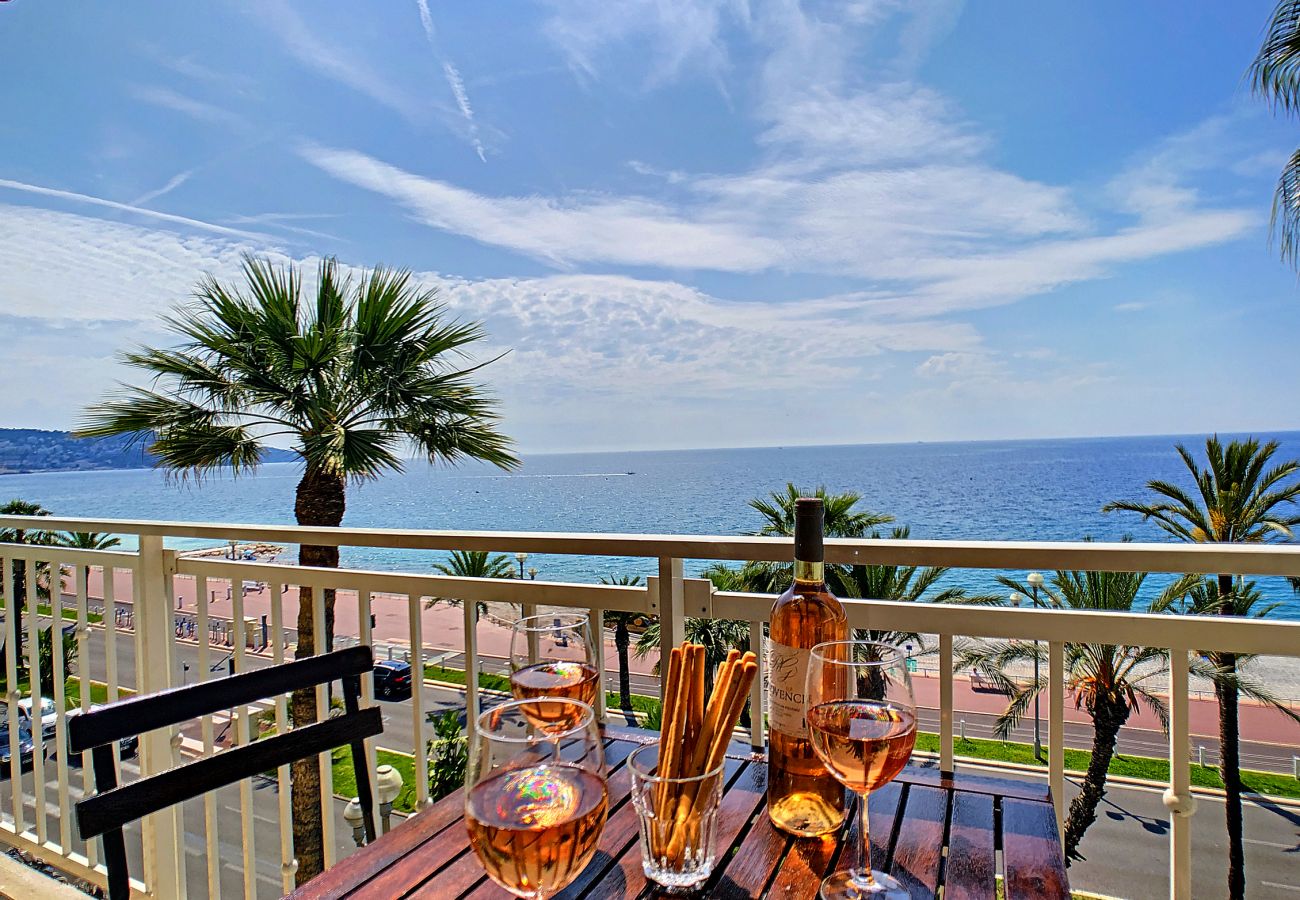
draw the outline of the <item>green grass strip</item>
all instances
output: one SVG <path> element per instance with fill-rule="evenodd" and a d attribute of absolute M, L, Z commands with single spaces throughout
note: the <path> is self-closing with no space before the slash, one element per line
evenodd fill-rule
<path fill-rule="evenodd" d="M 954 752 L 959 755 L 999 762 L 1005 762 L 1047 769 L 1046 762 L 1035 758 L 1031 744 L 972 738 L 954 740 Z M 1107 771 L 1112 775 L 1168 783 L 1170 776 L 1170 761 L 1156 758 L 1115 754 Z M 1243 769 L 1241 773 L 1243 786 L 1249 791 L 1283 797 L 1300 798 L 1300 781 L 1285 774 L 1261 772 Z M 1191 783 L 1197 787 L 1223 789 L 1223 783 L 1216 768 L 1192 764 L 1191 769 Z M 1085 772 L 1091 760 L 1091 752 L 1066 748 L 1065 753 L 1065 769 L 1079 772 Z M 917 738 L 916 749 L 934 753 L 939 753 L 939 735 L 922 731 Z"/>
<path fill-rule="evenodd" d="M 394 802 L 394 809 L 400 812 L 413 813 L 416 807 L 416 792 L 415 761 L 412 756 L 383 749 L 376 749 L 377 765 L 390 765 L 399 772 L 403 781 L 403 789 Z M 337 748 L 332 754 L 333 789 L 335 794 L 349 798 L 357 796 L 355 771 L 353 767 L 350 748 Z"/>

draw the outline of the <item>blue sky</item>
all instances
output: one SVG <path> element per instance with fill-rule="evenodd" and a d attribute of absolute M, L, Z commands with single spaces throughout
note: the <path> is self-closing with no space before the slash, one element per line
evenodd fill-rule
<path fill-rule="evenodd" d="M 512 352 L 485 371 L 523 451 L 752 445 L 1289 429 L 1300 427 L 1293 361 L 1300 311 L 1296 277 L 1267 248 L 1268 207 L 1277 171 L 1298 140 L 1295 124 L 1273 119 L 1242 81 L 1273 4 L 934 2 L 610 2 L 313 4 L 281 3 L 64 5 L 15 0 L 0 5 L 0 53 L 7 70 L 0 106 L 0 238 L 0 426 L 66 427 L 116 379 L 131 377 L 114 355 L 137 342 L 168 343 L 158 319 L 206 272 L 229 278 L 246 250 L 308 263 L 325 254 L 357 267 L 381 262 L 414 270 L 456 314 L 483 320 L 491 336 L 481 353 Z"/>

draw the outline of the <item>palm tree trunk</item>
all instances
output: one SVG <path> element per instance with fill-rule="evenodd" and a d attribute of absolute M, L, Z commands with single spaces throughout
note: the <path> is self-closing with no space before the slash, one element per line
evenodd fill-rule
<path fill-rule="evenodd" d="M 1230 900 L 1241 900 L 1245 895 L 1244 856 L 1239 749 L 1238 693 L 1235 686 L 1220 679 L 1214 683 L 1220 711 L 1220 774 L 1225 790 L 1225 813 L 1229 855 L 1228 888 Z M 1218 666 L 1230 679 L 1236 675 L 1236 654 L 1215 654 Z M 1219 598 L 1227 598 L 1233 590 L 1232 575 L 1220 574 L 1218 580 Z M 1233 603 L 1221 602 L 1219 611 L 1220 615 L 1232 615 L 1235 610 Z"/>
<path fill-rule="evenodd" d="M 1117 702 L 1100 699 L 1092 711 L 1094 726 L 1094 737 L 1091 758 L 1081 790 L 1071 804 L 1065 825 L 1065 854 L 1068 866 L 1071 861 L 1085 859 L 1077 850 L 1086 831 L 1096 818 L 1096 809 L 1105 792 L 1107 772 L 1115 751 L 1118 732 L 1128 717 L 1130 710 L 1123 701 Z"/>
<path fill-rule="evenodd" d="M 1241 900 L 1245 895 L 1244 856 L 1243 837 L 1242 786 L 1240 777 L 1239 744 L 1238 692 L 1235 686 L 1221 680 L 1216 682 L 1215 688 L 1220 710 L 1220 774 L 1225 790 L 1225 810 L 1229 857 L 1228 880 L 1228 897 L 1232 900 Z M 1219 661 L 1225 672 L 1235 675 L 1236 659 L 1235 654 L 1219 654 Z"/>
<path fill-rule="evenodd" d="M 621 616 L 616 623 L 615 632 L 615 643 L 618 655 L 619 667 L 619 679 L 620 701 L 623 709 L 630 712 L 632 708 L 630 684 L 630 662 L 629 658 L 630 636 L 626 622 Z"/>
<path fill-rule="evenodd" d="M 323 871 L 321 785 L 318 758 L 312 757 L 294 763 L 292 767 L 292 801 L 295 856 L 298 862 L 295 878 L 297 885 L 302 885 Z M 344 477 L 308 468 L 297 487 L 295 513 L 299 525 L 337 527 L 341 524 L 346 502 Z M 313 588 L 302 586 L 299 593 L 298 632 L 295 659 L 316 654 Z M 291 694 L 292 725 L 299 727 L 315 722 L 317 715 L 315 691 L 302 689 Z M 300 545 L 299 565 L 336 568 L 340 559 L 337 546 Z M 325 622 L 325 651 L 331 647 L 333 635 L 334 591 L 328 588 L 324 592 Z"/>

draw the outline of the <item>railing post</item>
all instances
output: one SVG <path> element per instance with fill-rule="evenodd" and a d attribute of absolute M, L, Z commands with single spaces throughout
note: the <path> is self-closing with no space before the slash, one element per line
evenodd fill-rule
<path fill-rule="evenodd" d="M 1064 754 L 1065 746 L 1064 723 L 1064 695 L 1065 687 L 1064 664 L 1064 645 L 1060 642 L 1049 642 L 1048 677 L 1049 726 L 1048 743 L 1049 784 L 1058 825 L 1058 834 L 1064 837 L 1065 806 L 1064 787 Z"/>
<path fill-rule="evenodd" d="M 750 724 L 751 748 L 757 753 L 761 753 L 765 747 L 764 699 L 766 692 L 766 657 L 763 630 L 765 622 L 761 620 L 751 620 L 749 624 L 750 631 L 749 638 L 750 651 L 755 654 L 758 668 L 750 690 Z"/>
<path fill-rule="evenodd" d="M 939 634 L 940 692 L 940 766 L 941 772 L 951 775 L 954 769 L 953 714 L 953 636 L 949 634 Z"/>
<path fill-rule="evenodd" d="M 479 667 L 477 648 L 477 632 L 478 610 L 476 601 L 463 600 L 466 689 L 466 734 L 472 748 L 476 737 L 477 720 L 480 712 L 478 679 Z"/>
<path fill-rule="evenodd" d="M 1163 795 L 1163 802 L 1170 815 L 1170 897 L 1174 900 L 1190 900 L 1192 895 L 1190 866 L 1191 834 L 1190 819 L 1196 808 L 1196 801 L 1190 790 L 1190 749 L 1188 733 L 1189 697 L 1189 651 L 1185 648 L 1171 648 L 1170 655 L 1169 739 L 1170 755 L 1170 785 Z"/>
<path fill-rule="evenodd" d="M 139 540 L 139 559 L 135 582 L 134 624 L 136 653 L 136 688 L 146 695 L 172 687 L 173 647 L 173 628 L 168 581 L 172 576 L 174 561 L 164 550 L 161 536 L 142 535 Z M 186 898 L 183 829 L 180 806 L 173 806 L 145 817 L 142 828 L 146 880 L 150 893 L 158 897 Z M 148 777 L 171 768 L 177 763 L 170 730 L 158 729 L 141 735 L 140 748 L 141 776 Z"/>
<path fill-rule="evenodd" d="M 685 639 L 684 567 L 681 558 L 661 557 L 659 561 L 658 597 L 654 599 L 659 619 L 661 675 L 667 676 L 666 667 L 672 648 L 681 644 Z M 660 677 L 660 698 L 663 703 L 667 677 Z"/>

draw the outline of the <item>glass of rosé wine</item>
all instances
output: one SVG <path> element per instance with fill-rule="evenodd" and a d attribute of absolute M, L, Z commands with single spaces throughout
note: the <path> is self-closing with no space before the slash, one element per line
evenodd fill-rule
<path fill-rule="evenodd" d="M 547 697 L 539 700 L 514 700 L 481 713 L 471 740 L 465 792 L 466 821 L 471 845 L 492 881 L 516 897 L 539 900 L 553 896 L 575 879 L 593 858 L 607 817 L 608 803 L 602 742 L 592 707 L 573 699 Z M 562 714 L 569 727 L 542 729 L 537 724 L 539 703 L 554 704 L 556 714 Z"/>
<path fill-rule="evenodd" d="M 858 796 L 861 842 L 857 864 L 828 876 L 821 885 L 820 897 L 826 900 L 908 897 L 898 881 L 871 868 L 867 795 L 894 779 L 910 759 L 916 739 L 916 707 L 904 652 L 893 645 L 869 641 L 832 641 L 815 645 L 810 655 L 806 689 L 808 730 L 813 749 L 834 778 Z"/>
<path fill-rule="evenodd" d="M 577 700 L 589 706 L 595 706 L 600 681 L 590 620 L 586 614 L 548 614 L 523 617 L 512 624 L 510 682 L 512 693 L 516 699 L 563 698 Z M 540 700 L 529 709 L 537 716 L 536 726 L 545 730 L 555 728 L 566 729 L 572 724 L 564 716 L 574 708 L 553 702 Z"/>

